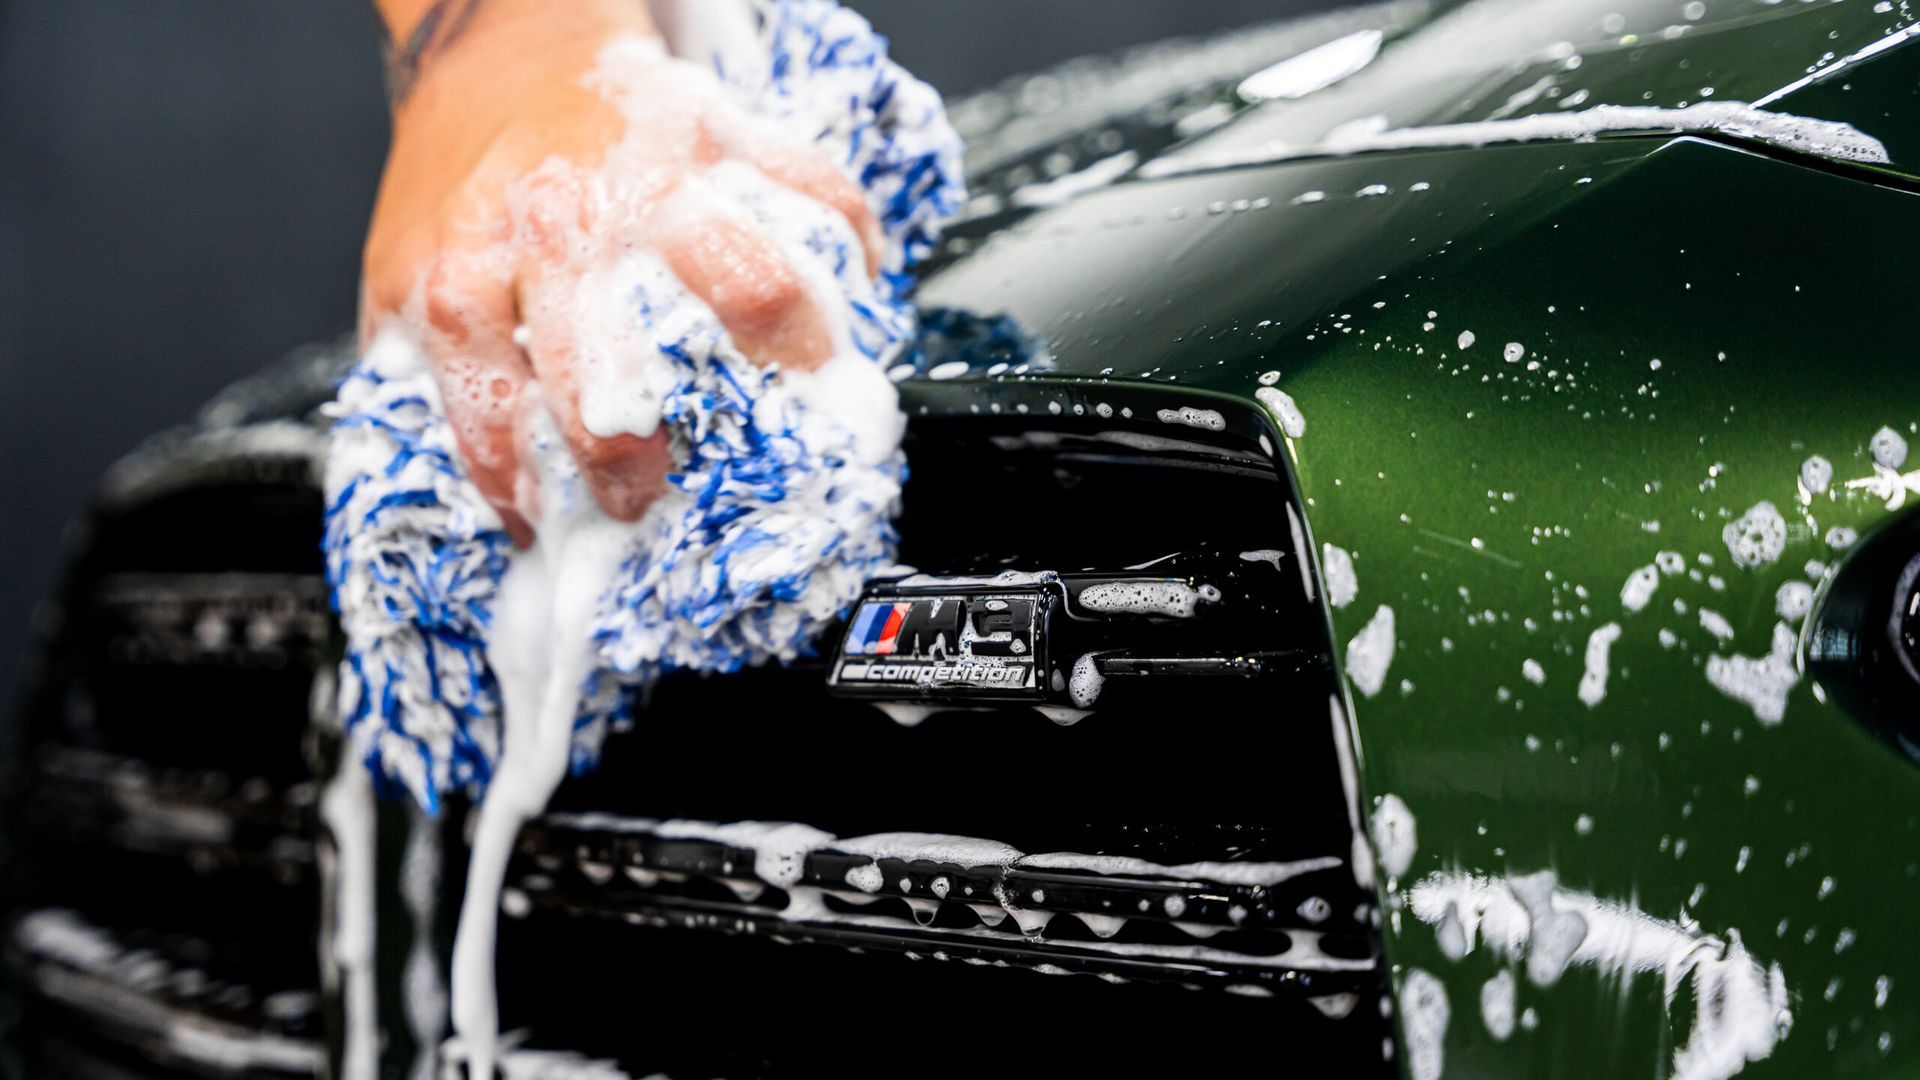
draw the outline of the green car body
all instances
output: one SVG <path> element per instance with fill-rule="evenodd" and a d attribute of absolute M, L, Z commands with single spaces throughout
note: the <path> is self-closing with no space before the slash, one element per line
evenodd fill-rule
<path fill-rule="evenodd" d="M 1028 216 L 930 277 L 925 302 L 1012 317 L 1046 345 L 1030 368 L 903 385 L 910 414 L 1164 409 L 1170 425 L 1208 415 L 1281 457 L 1298 487 L 1313 551 L 1352 566 L 1331 571 L 1333 639 L 1342 646 L 1360 788 L 1383 853 L 1384 945 L 1400 1003 L 1402 1065 L 1409 1076 L 1892 1076 L 1920 1072 L 1920 768 L 1871 734 L 1804 666 L 1805 600 L 1846 566 L 1848 536 L 1885 530 L 1920 476 L 1875 466 L 1875 432 L 1920 439 L 1910 303 L 1920 260 L 1920 47 L 1903 47 L 1914 18 L 1905 2 L 1574 3 L 1466 7 L 1392 29 L 1374 62 L 1323 90 L 1257 107 L 1172 153 L 1273 148 L 1266 161 L 1118 183 Z M 1885 148 L 1874 160 L 1848 160 L 1733 129 L 1505 139 L 1467 128 L 1414 148 L 1316 153 L 1328 129 L 1377 114 L 1374 131 L 1571 114 L 1603 104 L 1681 109 L 1701 101 L 1763 102 L 1767 111 L 1852 125 Z M 1538 954 L 1550 919 L 1585 909 L 1588 952 L 1532 972 L 1527 949 L 1443 917 L 1416 912 L 1412 890 L 1508 881 L 1545 869 L 1557 875 L 1559 901 L 1529 914 Z M 1743 948 L 1765 979 L 1756 988 L 1713 984 L 1708 962 Z M 1653 966 L 1649 942 L 1677 926 L 1704 952 Z M 1248 723 L 1325 724 L 1325 705 L 1291 702 Z M 1597 940 L 1616 914 L 1648 936 L 1638 946 Z M 1801 468 L 1817 454 L 1833 467 L 1826 490 L 1808 490 Z"/>

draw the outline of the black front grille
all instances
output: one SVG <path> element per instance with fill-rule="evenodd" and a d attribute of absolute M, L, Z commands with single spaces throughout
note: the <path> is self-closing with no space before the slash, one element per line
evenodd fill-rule
<path fill-rule="evenodd" d="M 543 990 L 508 996 L 509 1023 L 650 1069 L 673 1063 L 577 1025 L 605 1004 L 603 984 L 555 976 L 572 941 L 598 940 L 647 967 L 652 948 L 714 957 L 715 968 L 689 981 L 814 987 L 784 1007 L 826 1023 L 856 1023 L 893 1007 L 874 988 L 913 985 L 927 1015 L 962 1015 L 974 993 L 1042 996 L 1056 1016 L 1080 1022 L 1157 1003 L 1163 1021 L 1188 1025 L 1185 1065 L 1200 1069 L 1254 1061 L 1215 1010 L 1258 1015 L 1278 1039 L 1307 1039 L 1368 1069 L 1385 1037 L 1373 893 L 1355 881 L 1353 814 L 1334 743 L 1326 620 L 1301 569 L 1285 480 L 1265 455 L 1229 444 L 1089 427 L 1037 430 L 995 420 L 916 425 L 902 525 L 902 561 L 926 575 L 1170 575 L 1221 591 L 1204 618 L 1122 618 L 1103 629 L 1109 688 L 1087 716 L 1062 724 L 1028 704 L 914 699 L 923 708 L 899 711 L 828 691 L 825 658 L 719 678 L 675 675 L 654 686 L 634 732 L 611 741 L 600 769 L 563 786 L 550 815 L 521 834 L 501 949 L 507 982 Z M 764 1043 L 757 1032 L 740 1036 L 736 1060 L 746 1072 L 798 1072 L 819 1048 Z M 763 863 L 782 843 L 728 822 L 796 822 L 821 831 L 782 876 Z M 1154 986 L 1203 991 L 1162 999 Z M 1078 1063 L 1081 1047 L 1049 1060 Z"/>
<path fill-rule="evenodd" d="M 333 635 L 320 568 L 315 456 L 322 437 L 311 425 L 280 422 L 167 436 L 115 468 L 85 525 L 67 582 L 42 619 L 50 632 L 23 724 L 25 780 L 10 811 L 21 844 L 8 868 L 9 909 L 22 915 L 8 940 L 17 989 L 26 992 L 21 1048 L 30 1076 L 314 1076 L 324 1072 L 326 1047 L 317 933 L 322 909 L 313 779 L 308 758 L 309 703 Z"/>
<path fill-rule="evenodd" d="M 1256 448 L 1168 426 L 978 418 L 913 426 L 901 558 L 928 576 L 1054 571 L 1070 598 L 1084 581 L 1171 576 L 1218 590 L 1199 618 L 1120 615 L 1061 640 L 1097 652 L 1108 687 L 1086 716 L 1014 704 L 903 711 L 829 692 L 826 656 L 724 677 L 671 676 L 652 688 L 634 731 L 610 740 L 601 769 L 564 784 L 549 815 L 522 833 L 511 875 L 501 942 L 502 1025 L 539 1045 L 616 1058 L 627 1071 L 739 1076 L 836 1072 L 1208 1069 L 1278 1059 L 1298 1042 L 1372 1070 L 1385 1035 L 1374 897 L 1353 872 L 1353 810 L 1334 748 L 1327 624 L 1301 563 L 1286 477 Z M 309 697 L 333 650 L 319 575 L 312 443 L 283 421 L 187 440 L 115 476 L 63 599 L 30 718 L 29 858 L 14 879 L 17 900 L 78 921 L 121 953 L 158 956 L 184 973 L 163 985 L 137 981 L 151 966 L 86 970 L 13 941 L 13 961 L 35 1003 L 36 1063 L 55 1076 L 157 1061 L 163 1072 L 226 1073 L 115 1019 L 101 1001 L 301 1055 L 325 1046 L 330 1032 L 316 945 L 329 857 L 318 821 Z M 383 813 L 381 1007 L 388 1048 L 411 1053 L 403 969 L 415 933 L 445 956 L 459 894 L 463 816 L 456 807 L 440 829 L 448 857 L 435 917 L 402 903 L 400 814 Z M 948 1051 L 956 1032 L 994 1012 L 1045 1019 L 1052 1042 L 1018 1054 Z M 787 871 L 765 871 L 739 822 L 798 822 L 819 832 Z"/>
<path fill-rule="evenodd" d="M 187 1076 L 312 1077 L 322 1075 L 325 1065 L 320 996 L 310 989 L 278 987 L 255 971 L 235 970 L 245 950 L 179 933 L 109 929 L 70 909 L 43 908 L 24 913 L 16 922 L 8 952 L 27 983 L 44 1002 L 56 1006 L 40 1021 L 52 1030 L 38 1032 L 52 1046 L 62 1033 L 89 1047 L 92 1054 L 129 1056 L 143 1063 L 178 1069 Z M 65 1075 L 104 1075 L 105 1063 L 40 1063 Z M 107 1045 L 88 1035 L 110 1035 Z"/>

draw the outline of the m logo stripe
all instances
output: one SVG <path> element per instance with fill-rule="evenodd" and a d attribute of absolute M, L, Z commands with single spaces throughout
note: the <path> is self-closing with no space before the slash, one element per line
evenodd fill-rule
<path fill-rule="evenodd" d="M 895 651 L 900 630 L 912 605 L 911 601 L 900 601 L 892 605 L 873 651 L 879 655 L 892 655 Z"/>
<path fill-rule="evenodd" d="M 857 655 L 868 654 L 879 635 L 879 630 L 884 623 L 884 614 L 891 610 L 892 604 L 867 602 L 861 605 L 847 638 L 846 652 Z"/>

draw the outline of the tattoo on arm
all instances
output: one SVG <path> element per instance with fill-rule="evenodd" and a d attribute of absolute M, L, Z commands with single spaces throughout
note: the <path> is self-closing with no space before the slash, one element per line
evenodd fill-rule
<path fill-rule="evenodd" d="M 396 43 L 383 27 L 383 38 L 390 100 L 395 106 L 406 98 L 426 63 L 433 55 L 449 46 L 465 32 L 476 12 L 487 0 L 436 0 L 421 17 L 403 43 Z"/>

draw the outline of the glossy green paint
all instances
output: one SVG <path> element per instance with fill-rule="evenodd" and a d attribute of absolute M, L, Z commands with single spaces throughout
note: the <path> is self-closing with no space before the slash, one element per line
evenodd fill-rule
<path fill-rule="evenodd" d="M 928 281 L 925 301 L 1014 316 L 1050 351 L 1027 375 L 907 384 L 909 410 L 1091 413 L 1103 401 L 1147 423 L 1159 407 L 1218 408 L 1233 435 L 1268 435 L 1305 498 L 1313 541 L 1351 551 L 1359 595 L 1332 615 L 1336 641 L 1346 643 L 1384 606 L 1394 612 L 1396 649 L 1380 692 L 1349 696 L 1368 805 L 1398 795 L 1417 818 L 1418 852 L 1404 877 L 1382 884 L 1390 911 L 1385 940 L 1397 979 L 1418 968 L 1443 980 L 1450 1003 L 1445 1076 L 1666 1076 L 1694 1021 L 1688 986 L 1668 1006 L 1658 974 L 1621 975 L 1575 965 L 1550 989 L 1519 979 L 1518 1005 L 1539 1021 L 1498 1042 L 1481 1023 L 1480 988 L 1506 964 L 1483 947 L 1453 961 L 1401 900 L 1403 888 L 1439 872 L 1558 873 L 1562 885 L 1744 943 L 1763 965 L 1779 964 L 1791 995 L 1792 1031 L 1743 1077 L 1902 1075 L 1920 1070 L 1920 774 L 1800 681 L 1776 725 L 1708 682 L 1708 657 L 1768 653 L 1782 585 L 1817 581 L 1845 556 L 1829 529 L 1871 530 L 1894 512 L 1850 481 L 1873 474 L 1867 440 L 1884 424 L 1920 445 L 1920 393 L 1911 320 L 1920 195 L 1865 173 L 1842 175 L 1711 140 L 1639 138 L 1326 158 L 1110 188 L 1029 220 Z M 1762 500 L 1783 512 L 1789 535 L 1777 561 L 1736 567 L 1722 530 Z M 1617 622 L 1604 698 L 1590 705 L 1578 693 L 1591 634 Z M 1305 434 L 1287 441 L 1254 395 L 1267 371 L 1305 414 Z M 1666 551 L 1684 560 L 1637 613 L 1626 609 L 1622 586 Z M 1814 453 L 1834 463 L 1834 490 L 1803 499 L 1797 473 Z M 1310 704 L 1290 722 L 1327 722 Z"/>

